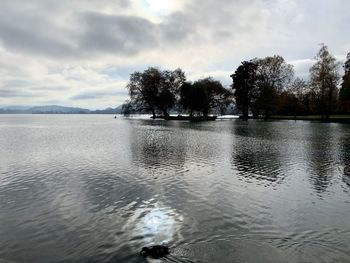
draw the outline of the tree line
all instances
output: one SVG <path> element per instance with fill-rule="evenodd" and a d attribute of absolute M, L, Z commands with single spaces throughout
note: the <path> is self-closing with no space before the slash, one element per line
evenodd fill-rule
<path fill-rule="evenodd" d="M 161 70 L 157 68 L 151 67 L 142 72 L 135 72 L 131 74 L 127 88 L 129 92 L 130 99 L 124 106 L 123 112 L 127 114 L 138 112 L 152 113 L 153 118 L 159 117 L 168 118 L 171 110 L 178 112 L 187 113 L 191 116 L 202 116 L 206 117 L 210 113 L 221 111 L 232 101 L 232 92 L 228 89 L 224 88 L 220 82 L 210 77 L 201 79 L 194 82 L 187 81 L 184 73 L 180 68 L 173 71 L 167 70 Z"/>
<path fill-rule="evenodd" d="M 231 76 L 232 80 L 232 86 L 226 88 L 217 80 L 210 77 L 197 80 L 193 82 L 187 81 L 184 72 L 180 69 L 172 70 L 160 70 L 159 68 L 151 67 L 142 72 L 135 72 L 131 74 L 127 87 L 130 99 L 123 107 L 124 113 L 146 112 L 151 113 L 153 117 L 161 116 L 165 118 L 169 117 L 170 111 L 189 114 L 191 116 L 207 116 L 211 114 L 223 114 L 230 104 L 234 104 L 241 115 L 241 119 L 256 118 L 268 118 L 272 115 L 293 116 L 320 115 L 322 120 L 328 121 L 331 114 L 350 114 L 350 52 L 343 67 L 345 73 L 341 79 L 340 71 L 341 65 L 328 50 L 327 46 L 322 45 L 315 58 L 315 63 L 310 69 L 310 78 L 306 80 L 294 76 L 294 70 L 292 65 L 287 63 L 282 56 L 276 55 L 263 58 L 256 58 L 242 62 Z"/>

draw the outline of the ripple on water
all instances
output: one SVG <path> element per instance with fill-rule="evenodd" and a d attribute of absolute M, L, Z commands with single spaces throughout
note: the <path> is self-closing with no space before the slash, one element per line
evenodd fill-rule
<path fill-rule="evenodd" d="M 149 204 L 147 204 L 139 207 L 133 210 L 133 214 L 128 220 L 123 228 L 123 231 L 131 233 L 131 242 L 135 242 L 144 246 L 152 244 L 171 244 L 174 240 L 179 238 L 183 220 L 183 216 L 179 214 L 176 210 L 169 208 L 171 207 L 162 206 L 157 202 Z"/>
<path fill-rule="evenodd" d="M 142 246 L 162 243 L 170 245 L 172 253 L 165 261 L 178 262 L 350 262 L 349 196 L 350 183 L 345 169 L 348 165 L 349 153 L 349 126 L 315 124 L 303 122 L 255 122 L 225 121 L 194 124 L 190 123 L 114 119 L 109 116 L 10 116 L 9 125 L 0 126 L 0 258 L 16 262 L 42 262 L 46 263 L 69 262 L 145 262 L 138 252 Z"/>
<path fill-rule="evenodd" d="M 350 230 L 343 230 L 328 228 L 316 231 L 312 230 L 303 231 L 277 236 L 271 236 L 265 233 L 262 237 L 276 247 L 284 251 L 290 257 L 304 261 L 331 262 L 347 262 L 350 257 L 350 253 L 348 249 L 342 245 L 342 241 L 346 239 L 350 234 Z"/>

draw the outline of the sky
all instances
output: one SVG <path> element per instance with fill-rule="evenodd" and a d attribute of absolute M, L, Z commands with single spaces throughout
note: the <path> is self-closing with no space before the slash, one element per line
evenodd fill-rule
<path fill-rule="evenodd" d="M 211 76 L 220 80 L 227 88 L 231 83 L 230 76 L 242 61 L 258 57 L 281 55 L 294 66 L 296 76 L 308 78 L 308 71 L 322 43 L 326 44 L 339 61 L 344 62 L 346 55 L 350 50 L 350 1 L 345 0 L 167 0 L 6 0 L 0 0 L 0 105 L 59 105 L 98 109 L 117 106 L 123 103 L 128 96 L 126 86 L 131 73 L 144 70 L 150 66 L 173 70 L 180 67 L 186 74 L 187 79 L 192 81 L 204 77 Z"/>

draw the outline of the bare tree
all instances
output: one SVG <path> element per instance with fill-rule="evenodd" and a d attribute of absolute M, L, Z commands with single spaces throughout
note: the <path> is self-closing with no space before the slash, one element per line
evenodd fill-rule
<path fill-rule="evenodd" d="M 341 109 L 343 113 L 350 113 L 350 51 L 347 56 L 346 63 L 345 61 L 344 68 L 344 74 L 342 83 L 339 94 L 339 98 Z"/>
<path fill-rule="evenodd" d="M 198 80 L 193 83 L 186 82 L 181 88 L 180 95 L 181 96 L 180 103 L 184 109 L 188 111 L 191 117 L 192 117 L 195 112 L 200 112 L 202 116 L 207 117 L 209 113 L 215 110 L 221 112 L 227 107 L 232 100 L 232 94 L 229 90 L 224 88 L 220 82 L 210 77 Z"/>
<path fill-rule="evenodd" d="M 339 71 L 340 65 L 336 60 L 334 56 L 329 53 L 327 46 L 322 44 L 321 48 L 316 57 L 316 62 L 310 69 L 310 76 L 311 86 L 317 95 L 319 103 L 319 108 L 321 115 L 322 120 L 328 121 L 332 110 L 334 100 L 337 95 L 338 88 L 337 87 L 339 83 L 340 79 Z"/>
<path fill-rule="evenodd" d="M 151 67 L 143 72 L 135 72 L 131 74 L 129 82 L 127 85 L 129 92 L 131 102 L 138 111 L 151 111 L 154 119 L 157 112 L 161 112 L 165 118 L 169 116 L 168 110 L 174 106 L 181 86 L 185 81 L 185 74 L 179 69 L 172 71 L 162 71 L 157 68 Z"/>
<path fill-rule="evenodd" d="M 293 78 L 294 74 L 293 66 L 285 62 L 284 58 L 280 56 L 276 55 L 275 56 L 263 58 L 264 59 L 256 59 L 254 63 L 258 64 L 257 73 L 257 85 L 259 92 L 258 98 L 256 102 L 256 106 L 258 109 L 263 111 L 265 118 L 268 118 L 269 114 L 273 112 L 276 107 L 277 100 L 277 96 L 281 94 L 289 85 Z"/>
<path fill-rule="evenodd" d="M 300 112 L 301 105 L 305 95 L 306 95 L 309 90 L 309 86 L 307 82 L 305 80 L 298 77 L 294 79 L 290 86 L 290 90 L 289 91 L 293 94 L 294 98 L 294 116 L 296 119 L 296 113 L 299 112 Z"/>

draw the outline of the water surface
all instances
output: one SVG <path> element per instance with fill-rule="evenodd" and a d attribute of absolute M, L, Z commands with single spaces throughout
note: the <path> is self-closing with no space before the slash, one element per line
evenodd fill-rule
<path fill-rule="evenodd" d="M 197 123 L 114 118 L 109 115 L 0 115 L 0 262 L 146 262 L 138 253 L 142 246 L 159 243 L 168 244 L 173 252 L 165 261 L 179 262 L 350 262 L 350 176 L 346 174 L 350 167 L 350 125 L 287 121 L 273 122 L 231 120 Z"/>

